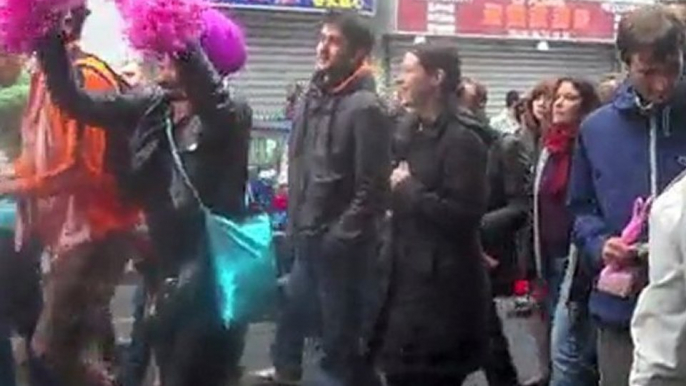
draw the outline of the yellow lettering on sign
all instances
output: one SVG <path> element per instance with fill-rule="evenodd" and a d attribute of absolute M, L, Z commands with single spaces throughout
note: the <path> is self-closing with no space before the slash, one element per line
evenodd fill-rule
<path fill-rule="evenodd" d="M 354 5 L 352 0 L 339 0 L 339 7 L 347 9 L 352 9 Z"/>
<path fill-rule="evenodd" d="M 338 0 L 328 0 L 327 3 L 327 7 L 330 8 L 337 8 L 339 7 Z"/>
<path fill-rule="evenodd" d="M 559 30 L 568 30 L 571 25 L 571 12 L 570 8 L 563 5 L 564 6 L 559 6 L 555 7 L 553 12 L 552 29 Z"/>
<path fill-rule="evenodd" d="M 314 3 L 315 7 L 325 7 L 325 0 L 313 0 L 313 5 Z"/>
<path fill-rule="evenodd" d="M 548 30 L 548 7 L 544 5 L 533 5 L 529 10 L 529 28 L 533 29 L 537 29 Z"/>
<path fill-rule="evenodd" d="M 584 30 L 588 29 L 591 23 L 591 15 L 589 10 L 580 8 L 574 10 L 574 15 L 573 28 L 576 30 Z"/>
<path fill-rule="evenodd" d="M 507 27 L 512 28 L 526 28 L 526 23 L 527 11 L 525 5 L 513 3 L 507 6 L 506 10 L 507 20 Z"/>
<path fill-rule="evenodd" d="M 483 10 L 483 15 L 482 24 L 485 26 L 498 27 L 502 27 L 503 9 L 502 5 L 491 3 L 485 3 Z"/>

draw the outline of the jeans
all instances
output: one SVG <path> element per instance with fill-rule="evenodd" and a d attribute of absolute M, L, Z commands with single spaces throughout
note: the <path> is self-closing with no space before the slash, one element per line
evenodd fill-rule
<path fill-rule="evenodd" d="M 321 311 L 322 356 L 313 374 L 312 384 L 319 386 L 364 386 L 376 383 L 376 379 L 371 364 L 365 360 L 363 353 L 365 335 L 371 327 L 372 316 L 375 311 L 377 292 L 373 278 L 376 271 L 374 248 L 361 245 L 354 247 L 325 245 L 321 237 L 301 237 L 296 243 L 296 262 L 287 291 L 293 300 L 282 314 L 277 332 L 281 336 L 276 348 L 275 363 L 277 368 L 299 362 L 302 355 L 302 339 L 311 329 L 307 319 L 311 321 L 312 309 L 308 310 L 306 305 L 315 305 Z M 288 329 L 295 346 L 288 347 L 288 343 L 283 335 Z M 285 358 L 291 359 L 290 363 L 279 362 Z"/>
<path fill-rule="evenodd" d="M 551 338 L 551 358 L 552 364 L 550 386 L 595 386 L 598 382 L 596 366 L 596 330 L 589 313 L 587 302 L 568 302 L 573 276 L 569 274 L 564 277 L 560 290 L 560 295 L 553 319 Z M 575 269 L 570 266 L 566 269 Z"/>
<path fill-rule="evenodd" d="M 551 322 L 555 315 L 558 303 L 559 303 L 560 295 L 562 285 L 568 260 L 568 256 L 563 256 L 561 257 L 556 257 L 548 259 L 548 266 L 546 272 L 546 279 L 548 291 L 546 302 L 546 310 Z"/>
<path fill-rule="evenodd" d="M 302 374 L 302 365 L 304 344 L 305 338 L 317 334 L 321 320 L 316 291 L 316 279 L 313 264 L 309 259 L 318 257 L 300 253 L 296 258 L 284 289 L 283 306 L 279 314 L 274 344 L 272 348 L 272 358 L 277 374 L 290 378 L 300 378 Z"/>

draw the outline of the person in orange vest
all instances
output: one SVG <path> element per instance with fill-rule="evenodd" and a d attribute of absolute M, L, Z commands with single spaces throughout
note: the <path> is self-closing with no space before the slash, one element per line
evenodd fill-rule
<path fill-rule="evenodd" d="M 50 268 L 44 283 L 45 302 L 32 342 L 33 355 L 43 360 L 60 383 L 66 385 L 109 385 L 111 378 L 102 362 L 81 362 L 86 346 L 101 330 L 95 322 L 107 307 L 131 252 L 132 229 L 141 216 L 139 210 L 123 198 L 116 181 L 111 139 L 106 131 L 83 124 L 53 103 L 42 71 L 38 70 L 32 74 L 28 102 L 22 124 L 22 152 L 14 164 L 13 174 L 0 181 L 0 194 L 19 197 L 19 211 L 16 240 L 19 245 L 31 237 L 38 237 L 45 246 L 50 257 Z M 78 42 L 89 11 L 84 5 L 70 11 L 63 19 L 62 30 L 68 41 L 69 57 L 83 88 L 95 91 L 116 91 L 127 86 L 102 60 L 81 50 Z"/>

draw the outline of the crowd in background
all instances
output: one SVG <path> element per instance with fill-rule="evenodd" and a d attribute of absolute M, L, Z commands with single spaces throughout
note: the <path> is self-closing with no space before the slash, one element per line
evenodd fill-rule
<path fill-rule="evenodd" d="M 490 386 L 540 385 L 563 386 L 661 386 L 686 384 L 686 278 L 684 270 L 684 199 L 686 160 L 686 85 L 683 81 L 686 26 L 672 7 L 644 6 L 624 16 L 618 26 L 616 46 L 624 71 L 594 82 L 562 74 L 527 90 L 507 92 L 504 109 L 494 117 L 487 117 L 488 90 L 479 80 L 463 76 L 458 46 L 417 43 L 403 56 L 394 101 L 387 103 L 378 95 L 369 58 L 375 43 L 371 29 L 356 13 L 327 13 L 315 51 L 316 69 L 309 84 L 290 90 L 286 116 L 294 122 L 274 205 L 287 212 L 286 236 L 293 263 L 281 284 L 272 354 L 273 368 L 259 374 L 263 382 L 277 385 L 356 386 L 460 386 L 470 374 L 483 369 Z M 225 323 L 226 302 L 216 289 L 222 285 L 215 262 L 216 218 L 240 229 L 267 208 L 249 201 L 248 150 L 252 115 L 249 105 L 230 96 L 225 80 L 248 60 L 240 28 L 216 10 L 205 11 L 206 35 L 167 56 L 152 76 L 134 62 L 114 71 L 103 61 L 78 49 L 78 41 L 89 9 L 81 5 L 61 14 L 34 44 L 35 64 L 28 70 L 20 56 L 3 55 L 0 64 L 0 320 L 0 386 L 15 385 L 10 337 L 13 332 L 23 337 L 32 386 L 140 386 L 153 356 L 163 386 L 238 384 L 243 374 L 240 365 L 250 316 L 233 316 Z M 536 341 L 540 378 L 522 381 L 498 313 L 496 297 L 525 296 L 540 312 L 545 331 L 528 331 Z M 136 293 L 132 342 L 120 359 L 112 351 L 113 334 L 109 304 L 126 264 L 133 257 L 143 280 Z M 307 377 L 302 353 L 309 339 L 317 341 L 317 364 Z M 40 268 L 40 255 L 49 256 L 47 273 Z"/>

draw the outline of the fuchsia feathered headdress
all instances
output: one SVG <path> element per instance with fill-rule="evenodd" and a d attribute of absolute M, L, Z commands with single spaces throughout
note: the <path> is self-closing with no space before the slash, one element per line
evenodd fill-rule
<path fill-rule="evenodd" d="M 35 48 L 35 42 L 46 34 L 58 20 L 56 16 L 73 8 L 85 5 L 85 0 L 0 0 L 0 41 L 4 50 L 13 53 L 31 53 Z"/>
<path fill-rule="evenodd" d="M 241 28 L 231 19 L 217 10 L 211 8 L 205 0 L 115 0 L 126 22 L 126 34 L 133 47 L 147 54 L 160 55 L 172 55 L 184 49 L 189 42 L 199 40 L 208 57 L 218 71 L 224 76 L 241 69 L 247 58 L 244 34 Z M 35 48 L 35 42 L 49 31 L 57 20 L 57 16 L 72 8 L 85 5 L 86 0 L 0 0 L 0 41 L 7 51 L 18 53 L 31 53 Z"/>
<path fill-rule="evenodd" d="M 173 54 L 185 48 L 189 41 L 199 40 L 209 59 L 221 74 L 226 75 L 240 70 L 244 64 L 247 56 L 243 31 L 235 22 L 219 11 L 210 7 L 204 0 L 117 0 L 127 24 L 127 35 L 133 47 L 147 53 L 158 55 Z"/>

